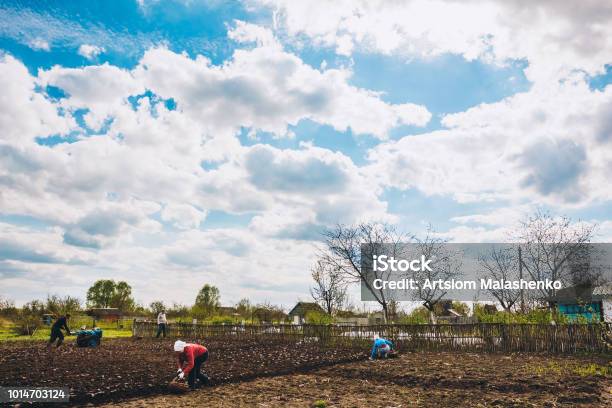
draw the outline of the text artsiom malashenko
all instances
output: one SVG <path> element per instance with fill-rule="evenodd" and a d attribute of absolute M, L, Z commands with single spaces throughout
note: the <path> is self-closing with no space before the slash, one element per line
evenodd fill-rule
<path fill-rule="evenodd" d="M 383 289 L 398 290 L 436 289 L 449 290 L 526 290 L 558 290 L 562 288 L 562 282 L 557 280 L 527 280 L 523 279 L 515 280 L 496 280 L 492 279 L 466 280 L 448 279 L 450 280 L 434 279 L 425 279 L 421 280 L 412 278 L 401 278 L 397 277 L 394 279 L 387 279 L 377 278 L 373 280 L 373 288 L 379 290 Z M 427 258 L 423 255 L 418 259 L 409 260 L 403 259 L 398 259 L 385 255 L 375 256 L 373 258 L 373 272 L 426 272 L 424 271 L 434 272 L 431 265 L 433 260 Z"/>

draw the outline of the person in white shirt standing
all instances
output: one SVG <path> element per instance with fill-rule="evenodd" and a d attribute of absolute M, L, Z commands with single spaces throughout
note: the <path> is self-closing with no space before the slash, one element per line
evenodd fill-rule
<path fill-rule="evenodd" d="M 167 320 L 165 310 L 161 310 L 158 315 L 157 317 L 157 321 L 158 327 L 156 338 L 159 338 L 160 334 L 164 333 L 163 334 L 164 339 L 166 336 L 166 332 Z"/>

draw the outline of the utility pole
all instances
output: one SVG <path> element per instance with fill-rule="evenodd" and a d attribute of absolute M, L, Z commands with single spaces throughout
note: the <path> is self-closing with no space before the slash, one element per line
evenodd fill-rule
<path fill-rule="evenodd" d="M 518 247 L 519 273 L 519 278 L 522 282 L 523 276 L 523 270 L 522 251 L 520 245 Z M 524 315 L 525 312 L 524 290 L 522 283 L 520 286 L 521 287 L 520 291 L 521 311 Z"/>

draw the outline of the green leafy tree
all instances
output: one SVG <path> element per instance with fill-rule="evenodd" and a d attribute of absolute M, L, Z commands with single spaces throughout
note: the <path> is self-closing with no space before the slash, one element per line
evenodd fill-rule
<path fill-rule="evenodd" d="M 199 292 L 196 298 L 194 307 L 195 311 L 195 314 L 201 315 L 208 316 L 212 315 L 216 309 L 220 306 L 220 296 L 218 288 L 209 284 L 205 284 Z"/>
<path fill-rule="evenodd" d="M 151 312 L 155 315 L 159 314 L 162 310 L 166 310 L 166 308 L 163 302 L 164 301 L 155 301 L 150 303 L 150 308 Z"/>
<path fill-rule="evenodd" d="M 253 307 L 250 302 L 248 298 L 243 298 L 237 303 L 236 304 L 236 310 L 239 315 L 243 317 L 250 317 Z"/>
<path fill-rule="evenodd" d="M 79 311 L 81 307 L 81 302 L 78 298 L 70 296 L 61 297 L 57 295 L 48 295 L 46 301 L 45 308 L 47 312 L 57 316 L 61 315 L 70 314 Z"/>
<path fill-rule="evenodd" d="M 177 303 L 173 303 L 172 307 L 168 310 L 167 311 L 168 317 L 177 318 L 175 317 L 182 318 L 186 318 L 190 313 L 190 308 L 187 306 Z"/>
<path fill-rule="evenodd" d="M 124 281 L 119 281 L 115 286 L 115 292 L 112 298 L 111 303 L 111 307 L 115 307 L 122 311 L 128 311 L 133 309 L 135 305 L 135 302 L 132 296 L 132 290 L 131 286 Z"/>
<path fill-rule="evenodd" d="M 252 313 L 254 318 L 255 318 L 260 322 L 280 322 L 286 319 L 286 315 L 281 307 L 272 305 L 268 302 L 264 302 L 255 306 Z"/>
<path fill-rule="evenodd" d="M 87 303 L 89 307 L 100 307 L 105 308 L 112 307 L 117 308 L 122 311 L 131 311 L 135 306 L 135 302 L 132 296 L 131 290 L 131 286 L 124 281 L 116 282 L 112 280 L 97 280 L 89 289 L 87 293 Z"/>
<path fill-rule="evenodd" d="M 115 282 L 112 280 L 98 280 L 88 289 L 87 296 L 87 303 L 89 307 L 97 307 L 106 308 L 111 307 L 111 303 L 113 299 L 115 292 Z"/>

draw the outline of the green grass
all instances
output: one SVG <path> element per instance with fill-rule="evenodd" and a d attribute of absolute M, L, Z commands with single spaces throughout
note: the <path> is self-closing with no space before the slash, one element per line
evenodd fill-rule
<path fill-rule="evenodd" d="M 27 340 L 48 340 L 50 336 L 50 327 L 46 326 L 37 330 L 32 336 L 20 335 L 15 330 L 13 323 L 4 320 L 0 326 L 0 341 L 9 341 L 14 340 L 18 341 Z M 130 337 L 132 334 L 131 328 L 124 328 L 118 329 L 116 324 L 100 324 L 99 326 L 103 331 L 103 338 L 111 338 Z M 78 330 L 80 326 L 69 324 L 73 332 Z M 66 341 L 71 341 L 75 339 L 75 336 L 66 336 Z"/>
<path fill-rule="evenodd" d="M 567 372 L 585 377 L 586 376 L 612 376 L 612 365 L 607 366 L 594 363 L 584 364 L 560 364 L 557 362 L 550 362 L 546 365 L 539 365 L 534 368 L 534 372 L 539 375 L 555 374 L 559 375 Z"/>

